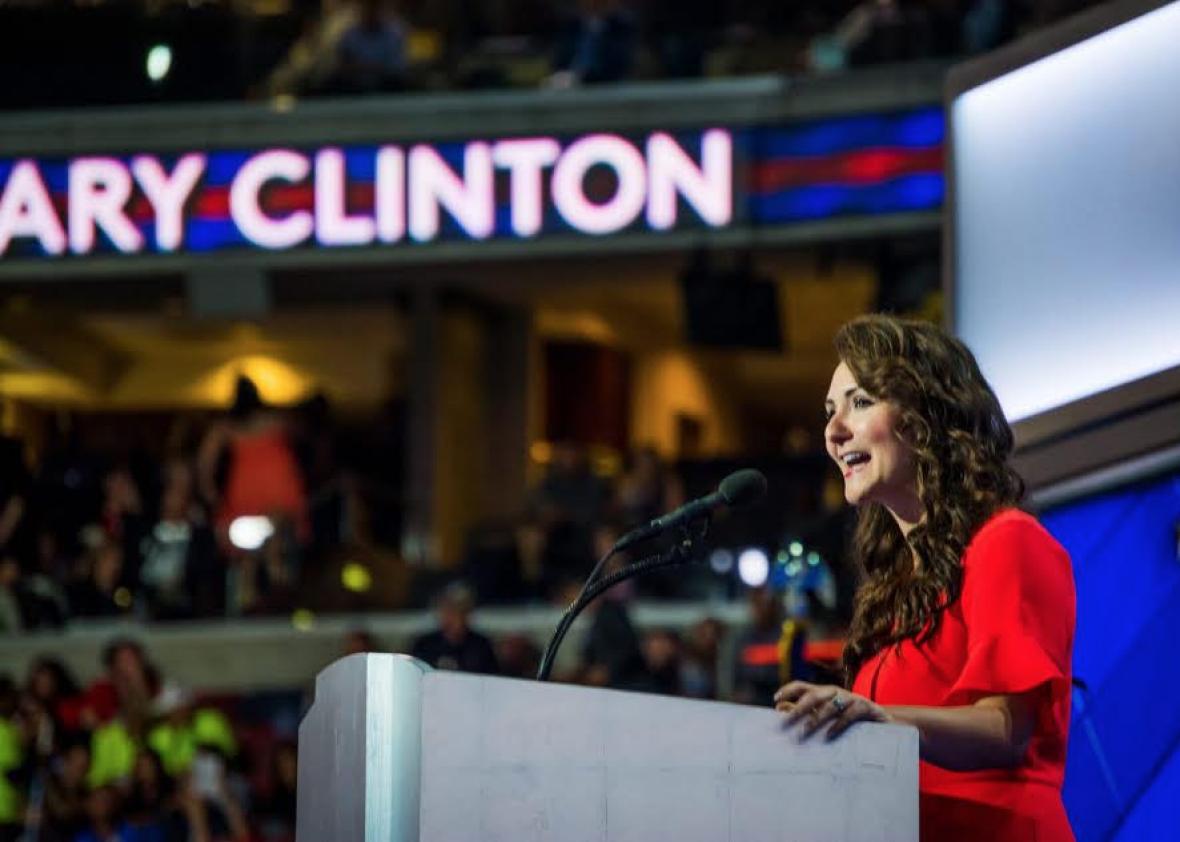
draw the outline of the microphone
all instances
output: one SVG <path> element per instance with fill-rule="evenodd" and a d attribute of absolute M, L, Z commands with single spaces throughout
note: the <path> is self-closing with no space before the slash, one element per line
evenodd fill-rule
<path fill-rule="evenodd" d="M 637 543 L 648 539 L 664 531 L 706 515 L 720 506 L 741 507 L 756 503 L 766 494 L 767 482 L 762 472 L 752 469 L 743 469 L 728 475 L 719 485 L 715 492 L 694 500 L 631 531 L 617 541 L 611 553 L 620 552 Z"/>
<path fill-rule="evenodd" d="M 596 581 L 599 574 L 613 555 L 637 543 L 648 539 L 670 528 L 706 516 L 714 509 L 723 505 L 732 507 L 745 506 L 757 502 L 765 495 L 767 484 L 765 477 L 757 470 L 743 469 L 729 475 L 720 484 L 717 491 L 688 503 L 627 533 L 598 561 L 576 599 L 563 615 L 542 657 L 537 680 L 547 680 L 558 648 L 579 612 L 602 591 L 627 578 L 658 567 L 667 567 L 688 561 L 693 542 L 691 538 L 660 555 L 631 565 L 604 579 Z"/>

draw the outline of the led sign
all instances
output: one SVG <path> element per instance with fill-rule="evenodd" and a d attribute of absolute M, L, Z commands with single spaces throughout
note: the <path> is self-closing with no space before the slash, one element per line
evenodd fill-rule
<path fill-rule="evenodd" d="M 598 237 L 636 228 L 661 232 L 685 223 L 715 227 L 729 225 L 733 215 L 733 140 L 728 130 L 712 129 L 688 136 L 654 132 L 639 141 L 601 132 L 567 139 L 532 137 L 433 145 L 424 144 L 303 150 L 272 148 L 242 152 L 195 152 L 169 157 L 145 154 L 126 157 L 85 156 L 46 163 L 29 157 L 0 163 L 0 257 L 32 251 L 46 255 L 202 251 L 237 246 L 282 250 L 313 244 L 329 247 L 430 243 L 447 236 L 483 240 L 499 237 L 533 238 L 546 233 L 570 232 Z"/>
<path fill-rule="evenodd" d="M 613 234 L 657 236 L 671 230 L 782 226 L 847 217 L 935 211 L 942 205 L 944 115 L 939 107 L 928 107 L 765 125 L 651 132 L 626 136 L 606 132 L 360 146 L 191 150 L 183 154 L 82 155 L 67 159 L 0 158 L 0 267 L 16 269 L 26 263 L 111 256 L 146 264 L 157 255 L 351 248 L 402 249 L 441 243 L 594 239 L 609 249 Z"/>

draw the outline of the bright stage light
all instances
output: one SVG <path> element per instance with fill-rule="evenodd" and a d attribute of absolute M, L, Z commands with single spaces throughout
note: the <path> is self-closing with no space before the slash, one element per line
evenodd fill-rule
<path fill-rule="evenodd" d="M 157 44 L 149 49 L 146 59 L 146 72 L 149 79 L 153 82 L 157 83 L 163 80 L 170 71 L 172 62 L 172 52 L 170 46 L 163 44 Z"/>
<path fill-rule="evenodd" d="M 368 567 L 355 562 L 349 562 L 342 567 L 341 578 L 342 585 L 349 591 L 361 593 L 368 591 L 372 584 L 372 577 Z"/>
<path fill-rule="evenodd" d="M 236 548 L 248 551 L 258 550 L 274 532 L 274 526 L 270 519 L 264 516 L 240 516 L 232 521 L 229 527 L 228 533 L 230 541 Z"/>
<path fill-rule="evenodd" d="M 743 583 L 749 587 L 761 587 L 768 580 L 770 565 L 769 558 L 763 550 L 756 548 L 750 548 L 741 552 L 738 558 L 738 574 Z"/>
<path fill-rule="evenodd" d="M 712 570 L 719 575 L 726 575 L 732 571 L 734 564 L 734 555 L 729 549 L 720 548 L 712 551 L 709 557 L 709 563 Z"/>

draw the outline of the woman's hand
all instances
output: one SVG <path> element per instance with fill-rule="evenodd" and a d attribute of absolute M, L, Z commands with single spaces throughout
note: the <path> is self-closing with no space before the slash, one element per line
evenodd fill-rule
<path fill-rule="evenodd" d="M 800 739 L 806 739 L 826 725 L 825 740 L 835 739 L 856 721 L 890 722 L 891 718 L 885 708 L 864 697 L 833 685 L 818 685 L 800 681 L 793 681 L 780 688 L 774 695 L 775 709 L 783 713 L 789 726 L 804 720 Z"/>

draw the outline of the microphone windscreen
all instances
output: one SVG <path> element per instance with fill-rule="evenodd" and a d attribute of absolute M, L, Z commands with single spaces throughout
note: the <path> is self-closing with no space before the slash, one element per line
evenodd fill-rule
<path fill-rule="evenodd" d="M 728 475 L 720 484 L 718 490 L 725 503 L 732 507 L 746 506 L 757 502 L 764 497 L 767 489 L 767 480 L 762 473 L 754 469 L 743 469 Z"/>

